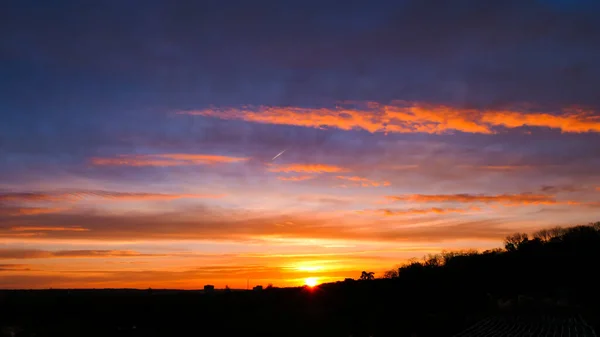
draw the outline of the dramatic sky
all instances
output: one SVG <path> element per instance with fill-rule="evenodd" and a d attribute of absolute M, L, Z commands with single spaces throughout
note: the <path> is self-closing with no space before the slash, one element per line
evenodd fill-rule
<path fill-rule="evenodd" d="M 248 284 L 300 285 L 310 276 L 322 282 L 358 276 L 363 269 L 379 274 L 411 258 L 444 250 L 497 248 L 506 234 L 557 225 L 585 224 L 600 219 L 600 7 L 595 0 L 537 0 L 261 1 L 59 1 L 7 0 L 0 7 L 0 288 L 97 287 L 199 288 L 206 284 L 244 288 Z"/>

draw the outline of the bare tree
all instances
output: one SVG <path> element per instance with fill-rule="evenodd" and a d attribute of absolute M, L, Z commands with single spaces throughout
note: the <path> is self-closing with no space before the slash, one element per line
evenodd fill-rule
<path fill-rule="evenodd" d="M 533 236 L 536 239 L 538 239 L 543 242 L 548 242 L 552 240 L 553 239 L 558 238 L 565 234 L 566 230 L 564 228 L 558 227 L 552 227 L 554 228 L 542 229 L 534 233 Z"/>
<path fill-rule="evenodd" d="M 423 258 L 424 262 L 424 265 L 428 267 L 438 267 L 442 265 L 443 263 L 443 259 L 442 255 L 436 254 L 429 254 Z"/>
<path fill-rule="evenodd" d="M 384 273 L 384 278 L 386 278 L 390 279 L 398 277 L 398 269 L 391 269 L 393 270 L 389 270 Z"/>
<path fill-rule="evenodd" d="M 515 251 L 525 243 L 525 242 L 529 241 L 528 234 L 524 233 L 516 233 L 506 237 L 504 241 L 505 249 L 508 251 Z"/>
<path fill-rule="evenodd" d="M 553 237 L 551 231 L 550 231 L 547 229 L 542 229 L 533 233 L 533 237 L 542 241 L 543 242 L 548 242 Z"/>
<path fill-rule="evenodd" d="M 557 226 L 549 229 L 548 229 L 552 237 L 551 239 L 558 238 L 565 234 L 567 230 L 561 227 Z"/>

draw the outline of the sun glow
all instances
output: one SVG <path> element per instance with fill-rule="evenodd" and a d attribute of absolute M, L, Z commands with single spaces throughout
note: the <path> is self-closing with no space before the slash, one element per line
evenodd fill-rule
<path fill-rule="evenodd" d="M 313 287 L 317 285 L 318 283 L 318 282 L 317 278 L 313 277 L 310 277 L 305 279 L 305 285 L 310 286 L 308 287 Z"/>

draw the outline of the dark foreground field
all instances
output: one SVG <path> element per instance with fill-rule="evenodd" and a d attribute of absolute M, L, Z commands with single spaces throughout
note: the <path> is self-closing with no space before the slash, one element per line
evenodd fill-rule
<path fill-rule="evenodd" d="M 463 289 L 443 295 L 435 291 L 423 295 L 394 280 L 367 281 L 325 285 L 319 288 L 270 289 L 261 292 L 239 291 L 204 294 L 196 292 L 127 291 L 123 290 L 35 291 L 2 292 L 0 324 L 3 328 L 3 336 L 254 336 L 454 336 L 569 336 L 574 337 L 595 336 L 587 322 L 594 324 L 595 313 L 583 308 L 552 305 L 528 299 L 529 303 L 515 303 L 511 307 L 501 308 L 487 297 L 468 297 Z"/>

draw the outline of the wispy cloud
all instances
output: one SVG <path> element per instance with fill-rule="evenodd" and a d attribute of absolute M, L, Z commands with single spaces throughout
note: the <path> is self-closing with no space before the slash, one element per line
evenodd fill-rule
<path fill-rule="evenodd" d="M 591 189 L 588 187 L 576 185 L 545 185 L 540 188 L 540 192 L 541 191 L 545 193 L 551 193 L 553 194 L 563 192 L 571 193 L 578 192 L 588 191 Z"/>
<path fill-rule="evenodd" d="M 278 177 L 279 180 L 286 181 L 303 181 L 313 179 L 315 178 L 315 176 L 307 175 L 304 175 L 300 176 L 288 176 L 290 177 L 282 176 Z"/>
<path fill-rule="evenodd" d="M 172 153 L 168 154 L 133 155 L 119 155 L 115 157 L 97 157 L 91 158 L 90 162 L 94 165 L 99 166 L 153 166 L 164 167 L 175 166 L 198 165 L 209 165 L 225 163 L 235 163 L 249 160 L 249 158 L 243 157 L 237 157 L 207 154 L 191 154 Z"/>
<path fill-rule="evenodd" d="M 96 197 L 105 199 L 124 200 L 170 200 L 186 198 L 220 198 L 224 196 L 221 194 L 174 194 L 156 193 L 134 192 L 124 192 L 102 191 L 89 191 L 87 192 L 79 192 L 79 194 L 85 197 Z"/>
<path fill-rule="evenodd" d="M 373 213 L 382 215 L 387 216 L 408 216 L 415 215 L 438 214 L 463 213 L 467 213 L 480 211 L 482 209 L 478 207 L 462 208 L 437 208 L 433 208 L 417 209 L 381 209 L 375 210 L 359 211 L 359 213 Z"/>
<path fill-rule="evenodd" d="M 15 226 L 10 228 L 11 231 L 24 232 L 28 232 L 26 231 L 33 232 L 62 231 L 77 232 L 82 232 L 89 231 L 89 229 L 77 226 L 67 227 L 59 227 L 39 226 Z"/>
<path fill-rule="evenodd" d="M 403 201 L 427 203 L 440 202 L 475 203 L 473 202 L 486 203 L 492 203 L 515 204 L 556 204 L 557 201 L 553 195 L 525 193 L 521 193 L 519 194 L 501 194 L 497 195 L 471 194 L 447 194 L 431 195 L 419 194 L 395 196 L 387 196 L 386 198 L 397 201 Z"/>
<path fill-rule="evenodd" d="M 372 187 L 389 186 L 392 184 L 388 181 L 377 181 L 369 179 L 364 177 L 354 176 L 336 176 L 337 179 L 344 180 L 355 183 L 356 185 L 364 187 Z"/>
<path fill-rule="evenodd" d="M 312 173 L 333 173 L 344 172 L 349 171 L 349 169 L 342 167 L 334 165 L 322 164 L 283 164 L 279 165 L 270 165 L 268 169 L 270 172 L 287 173 L 291 172 Z"/>
<path fill-rule="evenodd" d="M 462 109 L 446 106 L 414 102 L 396 102 L 392 105 L 382 105 L 374 103 L 366 103 L 364 108 L 320 108 L 314 109 L 294 107 L 272 107 L 264 106 L 240 108 L 209 109 L 179 112 L 182 114 L 196 115 L 231 120 L 239 120 L 267 124 L 290 125 L 317 128 L 329 127 L 344 130 L 365 130 L 369 132 L 418 133 L 440 134 L 455 131 L 468 133 L 489 134 L 496 133 L 499 128 L 513 129 L 526 126 L 556 129 L 566 133 L 600 132 L 600 118 L 591 111 L 570 108 L 556 114 L 535 112 Z"/>
<path fill-rule="evenodd" d="M 136 192 L 126 192 L 95 190 L 70 190 L 68 191 L 34 192 L 10 192 L 0 193 L 0 201 L 9 202 L 30 202 L 77 201 L 92 198 L 96 198 L 108 200 L 129 201 L 158 200 L 170 200 L 186 198 L 219 198 L 224 196 L 219 194 L 174 194 L 158 193 Z M 30 214 L 34 214 L 38 210 L 38 214 L 43 213 L 45 209 L 41 208 L 32 208 Z M 46 209 L 50 214 L 52 209 Z M 24 212 L 28 212 L 26 208 Z"/>
<path fill-rule="evenodd" d="M 519 171 L 537 168 L 540 166 L 526 165 L 458 165 L 457 167 L 461 168 L 465 168 L 486 171 Z"/>
<path fill-rule="evenodd" d="M 5 202 L 25 202 L 29 201 L 33 202 L 42 201 L 61 201 L 66 199 L 64 198 L 71 198 L 74 196 L 70 194 L 60 193 L 54 193 L 32 192 L 6 192 L 4 193 L 0 193 L 0 201 Z"/>
<path fill-rule="evenodd" d="M 43 208 L 27 207 L 23 208 L 17 207 L 0 207 L 0 215 L 9 216 L 23 216 L 43 214 L 56 213 L 61 212 L 65 210 L 65 208 Z"/>
<path fill-rule="evenodd" d="M 99 257 L 103 258 L 110 257 L 138 257 L 161 256 L 165 254 L 147 254 L 129 250 L 60 250 L 56 251 L 40 250 L 18 249 L 0 249 L 0 259 L 28 259 L 51 258 L 64 258 Z"/>

